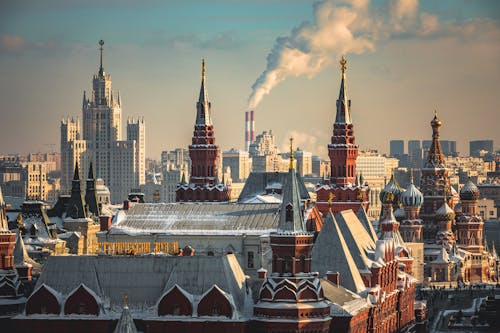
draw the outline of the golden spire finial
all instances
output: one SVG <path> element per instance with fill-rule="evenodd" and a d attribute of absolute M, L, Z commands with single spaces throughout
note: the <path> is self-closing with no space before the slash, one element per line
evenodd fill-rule
<path fill-rule="evenodd" d="M 410 168 L 410 182 L 413 183 L 414 179 L 413 172 L 413 168 Z"/>
<path fill-rule="evenodd" d="M 128 296 L 126 293 L 123 298 L 124 302 L 124 306 L 127 307 L 128 307 Z"/>
<path fill-rule="evenodd" d="M 205 65 L 205 60 L 206 59 L 202 58 L 202 80 L 205 81 L 206 70 Z"/>
<path fill-rule="evenodd" d="M 342 73 L 343 74 L 345 74 L 347 68 L 346 63 L 347 65 L 347 61 L 344 56 L 342 56 L 340 62 Z"/>
<path fill-rule="evenodd" d="M 329 194 L 328 203 L 330 210 L 331 208 L 332 204 L 334 197 L 335 199 L 335 194 L 331 192 Z"/>
<path fill-rule="evenodd" d="M 293 145 L 293 137 L 290 137 L 290 164 L 289 169 L 294 169 L 294 162 Z"/>

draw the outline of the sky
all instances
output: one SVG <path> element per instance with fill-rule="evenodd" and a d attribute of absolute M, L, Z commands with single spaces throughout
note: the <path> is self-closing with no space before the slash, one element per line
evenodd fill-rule
<path fill-rule="evenodd" d="M 347 59 L 347 84 L 356 139 L 361 149 L 375 149 L 387 153 L 390 139 L 431 139 L 430 121 L 436 109 L 443 123 L 441 139 L 456 140 L 461 154 L 468 154 L 468 140 L 493 139 L 498 149 L 500 141 L 500 2 L 495 0 L 443 0 L 437 1 L 399 0 L 357 0 L 327 1 L 293 0 L 214 0 L 137 1 L 133 0 L 19 1 L 0 1 L 0 154 L 59 151 L 61 117 L 80 117 L 83 91 L 90 91 L 92 78 L 99 66 L 98 40 L 104 39 L 104 69 L 111 75 L 114 91 L 120 91 L 122 99 L 122 118 L 142 116 L 146 119 L 146 156 L 159 160 L 161 151 L 190 145 L 196 111 L 196 102 L 200 87 L 201 59 L 206 58 L 208 90 L 217 142 L 222 150 L 244 147 L 244 112 L 254 108 L 257 134 L 272 128 L 280 149 L 286 151 L 289 136 L 293 136 L 298 147 L 325 157 L 332 130 L 341 75 L 338 61 L 343 54 Z"/>

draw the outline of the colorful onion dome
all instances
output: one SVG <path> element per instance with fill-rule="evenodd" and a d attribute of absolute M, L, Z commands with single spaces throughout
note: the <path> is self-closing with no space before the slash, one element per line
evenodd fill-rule
<path fill-rule="evenodd" d="M 478 200 L 480 195 L 480 192 L 477 186 L 469 179 L 460 191 L 460 199 L 463 200 Z"/>
<path fill-rule="evenodd" d="M 410 184 L 407 188 L 401 195 L 401 201 L 403 206 L 408 207 L 418 207 L 422 206 L 423 202 L 423 195 L 419 190 L 414 184 L 412 180 Z"/>
<path fill-rule="evenodd" d="M 453 209 L 451 208 L 450 207 L 446 201 L 445 201 L 441 207 L 436 211 L 436 218 L 440 221 L 449 221 L 454 219 L 455 215 L 455 213 Z"/>
<path fill-rule="evenodd" d="M 391 203 L 398 202 L 402 191 L 401 187 L 399 185 L 395 179 L 394 174 L 392 174 L 390 180 L 384 188 L 380 193 L 380 199 L 382 203 L 386 204 Z"/>

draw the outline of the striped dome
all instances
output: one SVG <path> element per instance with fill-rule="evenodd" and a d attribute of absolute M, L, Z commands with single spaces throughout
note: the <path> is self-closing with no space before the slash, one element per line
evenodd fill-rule
<path fill-rule="evenodd" d="M 403 206 L 410 207 L 418 207 L 422 206 L 423 202 L 423 196 L 422 194 L 412 181 L 408 187 L 407 187 L 406 191 L 401 194 L 401 201 L 403 205 Z"/>
<path fill-rule="evenodd" d="M 390 203 L 398 202 L 399 201 L 402 190 L 401 188 L 395 179 L 394 174 L 392 174 L 390 180 L 384 188 L 380 193 L 380 198 L 381 202 L 385 204 Z"/>
<path fill-rule="evenodd" d="M 476 185 L 469 179 L 465 185 L 464 185 L 460 191 L 460 199 L 463 200 L 478 200 L 479 198 L 480 192 Z"/>

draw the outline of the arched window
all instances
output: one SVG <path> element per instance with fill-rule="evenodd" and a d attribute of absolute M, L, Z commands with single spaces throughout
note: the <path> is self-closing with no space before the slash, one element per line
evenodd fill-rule
<path fill-rule="evenodd" d="M 159 316 L 170 315 L 176 315 L 191 316 L 193 311 L 192 302 L 188 299 L 189 294 L 181 288 L 176 285 L 173 287 L 163 295 L 158 303 L 157 308 L 158 314 Z"/>
<path fill-rule="evenodd" d="M 26 315 L 37 314 L 60 314 L 60 304 L 57 296 L 57 292 L 44 284 L 34 292 L 32 294 L 29 298 L 26 304 Z"/>
<path fill-rule="evenodd" d="M 200 301 L 198 305 L 198 316 L 225 316 L 231 319 L 233 311 L 231 304 L 228 299 L 224 292 L 218 287 L 215 284 L 210 291 L 206 293 Z"/>
<path fill-rule="evenodd" d="M 66 300 L 64 307 L 64 314 L 78 314 L 99 315 L 99 306 L 98 301 L 95 294 L 89 288 L 82 284 L 72 292 L 70 294 Z"/>
<path fill-rule="evenodd" d="M 288 203 L 286 206 L 286 212 L 285 221 L 293 223 L 293 207 L 291 203 Z"/>

